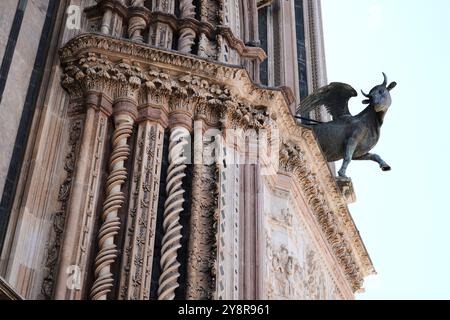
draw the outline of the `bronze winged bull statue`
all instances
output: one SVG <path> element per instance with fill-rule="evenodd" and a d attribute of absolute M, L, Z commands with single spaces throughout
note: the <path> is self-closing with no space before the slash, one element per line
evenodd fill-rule
<path fill-rule="evenodd" d="M 338 173 L 340 177 L 346 177 L 346 170 L 351 160 L 371 160 L 377 162 L 383 171 L 388 171 L 392 169 L 380 156 L 369 152 L 378 142 L 380 134 L 380 128 L 382 124 L 386 113 L 391 104 L 391 100 L 390 91 L 397 85 L 395 81 L 388 85 L 387 77 L 383 72 L 384 82 L 374 87 L 368 94 L 362 93 L 367 99 L 362 102 L 369 105 L 356 116 L 351 115 L 348 108 L 348 103 L 351 97 L 357 97 L 357 92 L 348 84 L 335 82 L 321 88 L 307 97 L 297 108 L 297 114 L 305 115 L 309 112 L 324 105 L 333 118 L 331 122 L 321 123 L 309 124 L 315 133 L 327 161 L 331 162 L 343 159 L 343 163 Z"/>

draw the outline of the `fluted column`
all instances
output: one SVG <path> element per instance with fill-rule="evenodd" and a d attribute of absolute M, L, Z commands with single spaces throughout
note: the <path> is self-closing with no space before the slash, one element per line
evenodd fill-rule
<path fill-rule="evenodd" d="M 180 30 L 180 36 L 178 42 L 178 51 L 185 53 L 191 53 L 195 41 L 196 33 L 191 27 L 185 27 Z M 195 19 L 195 7 L 192 0 L 180 0 L 180 18 L 185 19 Z"/>
<path fill-rule="evenodd" d="M 109 159 L 109 173 L 106 184 L 106 197 L 101 215 L 101 225 L 98 236 L 98 243 L 99 251 L 95 259 L 95 280 L 90 295 L 91 299 L 96 300 L 106 300 L 107 294 L 111 291 L 114 282 L 114 278 L 111 270 L 112 264 L 116 261 L 118 254 L 117 246 L 115 242 L 115 237 L 118 233 L 120 229 L 120 220 L 118 216 L 118 212 L 121 208 L 125 200 L 125 195 L 121 189 L 127 178 L 127 171 L 125 167 L 125 162 L 128 158 L 130 152 L 130 148 L 128 144 L 128 139 L 132 133 L 134 120 L 130 114 L 125 112 L 120 112 L 114 115 L 114 121 L 115 127 L 112 138 L 112 152 Z"/>

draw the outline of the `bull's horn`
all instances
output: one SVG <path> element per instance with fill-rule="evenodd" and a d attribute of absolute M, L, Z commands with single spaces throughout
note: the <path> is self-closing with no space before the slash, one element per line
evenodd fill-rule
<path fill-rule="evenodd" d="M 384 72 L 382 73 L 384 78 L 384 82 L 381 84 L 386 87 L 388 82 L 388 79 L 385 73 Z"/>
<path fill-rule="evenodd" d="M 368 94 L 367 94 L 363 92 L 365 91 L 361 90 L 362 93 L 365 97 L 370 98 L 372 97 Z"/>

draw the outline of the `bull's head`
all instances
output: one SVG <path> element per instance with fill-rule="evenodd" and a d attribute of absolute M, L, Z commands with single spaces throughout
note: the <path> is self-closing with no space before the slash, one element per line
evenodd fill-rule
<path fill-rule="evenodd" d="M 384 81 L 382 84 L 376 86 L 367 94 L 362 91 L 362 93 L 367 99 L 362 102 L 365 104 L 369 104 L 373 106 L 376 112 L 386 112 L 391 104 L 391 99 L 390 92 L 397 84 L 396 82 L 392 82 L 387 86 L 388 81 L 387 77 L 385 73 L 383 73 Z"/>

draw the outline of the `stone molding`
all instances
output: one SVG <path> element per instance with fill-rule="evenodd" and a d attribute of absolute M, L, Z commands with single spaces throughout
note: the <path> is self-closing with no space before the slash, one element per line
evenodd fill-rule
<path fill-rule="evenodd" d="M 0 277 L 0 300 L 23 300 L 23 298 L 1 277 Z"/>

